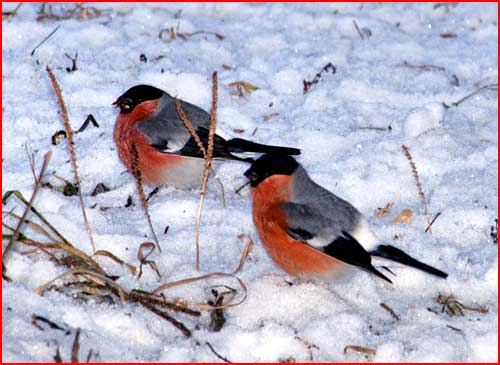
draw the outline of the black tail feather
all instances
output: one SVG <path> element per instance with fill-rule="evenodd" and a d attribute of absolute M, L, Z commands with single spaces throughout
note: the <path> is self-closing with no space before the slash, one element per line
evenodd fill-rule
<path fill-rule="evenodd" d="M 228 152 L 233 153 L 253 152 L 260 153 L 277 153 L 289 155 L 298 155 L 301 153 L 300 149 L 288 147 L 274 146 L 267 145 L 256 143 L 242 139 L 238 138 L 234 138 L 226 142 L 226 148 Z"/>
<path fill-rule="evenodd" d="M 391 260 L 423 271 L 436 276 L 443 278 L 447 278 L 448 274 L 442 271 L 431 266 L 421 262 L 413 258 L 401 250 L 393 246 L 389 245 L 379 245 L 375 250 L 370 252 L 370 256 L 376 256 Z"/>
<path fill-rule="evenodd" d="M 386 266 L 382 266 L 380 267 L 387 271 L 394 276 L 396 276 L 396 274 Z"/>
<path fill-rule="evenodd" d="M 380 278 L 390 283 L 391 284 L 393 284 L 391 280 L 379 271 L 374 267 L 370 265 L 370 267 L 363 269 L 369 272 L 374 274 Z"/>

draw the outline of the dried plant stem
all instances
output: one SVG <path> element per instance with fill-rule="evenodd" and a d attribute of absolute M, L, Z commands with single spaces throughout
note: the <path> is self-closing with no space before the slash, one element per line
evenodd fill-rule
<path fill-rule="evenodd" d="M 484 91 L 498 91 L 498 83 L 493 83 L 495 84 L 489 84 L 482 87 L 465 96 L 456 102 L 451 103 L 451 105 L 448 105 L 444 103 L 443 104 L 446 109 L 450 108 L 452 106 L 458 107 L 459 105 L 468 99 Z"/>
<path fill-rule="evenodd" d="M 414 178 L 415 178 L 417 188 L 424 210 L 424 214 L 426 218 L 428 225 L 428 233 L 432 233 L 431 228 L 430 230 L 431 223 L 429 214 L 426 200 L 419 177 L 416 166 L 415 164 L 408 148 L 406 145 L 402 145 L 402 148 L 404 153 L 410 164 Z"/>
<path fill-rule="evenodd" d="M 196 222 L 196 269 L 200 271 L 200 264 L 199 241 L 201 221 L 201 216 L 206 192 L 206 188 L 213 155 L 214 138 L 216 126 L 217 91 L 217 74 L 215 71 L 212 76 L 212 106 L 210 114 L 209 132 L 208 139 L 208 148 L 205 157 L 205 168 L 200 193 L 200 199 Z"/>
<path fill-rule="evenodd" d="M 78 355 L 80 347 L 79 339 L 80 335 L 80 328 L 78 328 L 76 329 L 75 338 L 72 346 L 71 357 L 71 362 L 73 363 L 77 363 L 79 362 Z"/>
<path fill-rule="evenodd" d="M 19 220 L 16 228 L 10 239 L 8 244 L 2 254 L 2 261 L 3 265 L 6 265 L 8 255 L 15 243 L 18 239 L 22 226 L 25 221 L 27 216 L 31 209 L 33 202 L 40 187 L 42 178 L 47 168 L 49 162 L 52 155 L 51 150 L 45 154 L 44 159 L 43 165 L 37 178 L 35 176 L 35 188 L 23 214 Z"/>
<path fill-rule="evenodd" d="M 13 11 L 2 12 L 2 20 L 6 20 L 17 15 L 17 12 L 19 9 L 23 4 L 23 2 L 20 2 Z"/>
<path fill-rule="evenodd" d="M 38 210 L 31 206 L 31 211 L 62 241 L 55 241 L 58 247 L 64 250 L 68 251 L 72 254 L 81 258 L 85 261 L 92 261 L 88 256 L 81 251 L 75 248 L 55 227 L 50 224 L 47 220 Z M 24 205 L 28 206 L 29 203 L 19 191 L 9 191 L 3 195 L 3 202 L 5 203 L 10 196 L 13 195 L 19 199 Z M 40 227 L 35 228 L 44 235 L 44 230 Z M 36 224 L 33 222 L 25 221 L 31 225 Z M 15 214 L 11 213 L 9 214 L 15 217 Z M 46 237 L 54 241 L 50 236 Z M 95 264 L 90 266 L 96 266 Z"/>
<path fill-rule="evenodd" d="M 7 201 L 11 195 L 16 197 L 32 212 L 45 222 L 52 232 L 45 227 L 35 222 L 26 219 L 23 225 L 47 238 L 49 242 L 36 242 L 23 234 L 19 234 L 18 241 L 28 246 L 34 246 L 39 250 L 47 254 L 57 262 L 71 268 L 69 270 L 37 288 L 36 291 L 39 295 L 43 295 L 45 291 L 53 289 L 60 291 L 65 289 L 77 290 L 82 294 L 92 295 L 98 298 L 108 294 L 116 295 L 122 304 L 128 303 L 136 303 L 144 306 L 172 324 L 187 336 L 190 332 L 185 325 L 170 316 L 169 312 L 165 314 L 164 310 L 177 312 L 192 316 L 198 317 L 202 314 L 194 309 L 190 309 L 184 301 L 169 302 L 164 296 L 139 290 L 133 290 L 128 292 L 117 282 L 115 277 L 108 274 L 89 256 L 75 248 L 49 224 L 37 210 L 17 191 L 7 191 L 3 197 L 3 202 Z M 133 274 L 137 269 L 132 265 L 128 264 L 108 251 L 100 250 L 94 254 L 109 257 L 117 263 L 126 266 Z M 57 281 L 69 277 L 73 279 L 61 285 L 53 284 Z M 10 212 L 3 213 L 19 221 L 22 217 Z M 16 229 L 3 222 L 3 226 L 13 233 Z M 9 233 L 2 233 L 3 239 L 10 239 L 14 236 Z M 62 255 L 55 255 L 48 250 L 62 250 Z M 148 253 L 141 255 L 142 261 L 146 263 Z M 234 298 L 230 298 L 226 304 L 232 304 Z M 245 257 L 250 248 L 247 247 L 244 252 Z M 4 281 L 8 279 L 3 272 Z M 57 233 L 57 239 L 52 233 Z M 77 350 L 72 353 L 78 354 Z M 155 245 L 150 242 L 150 246 Z M 246 288 L 244 291 L 246 297 Z"/>
<path fill-rule="evenodd" d="M 177 111 L 180 118 L 184 125 L 191 135 L 202 153 L 204 158 L 207 159 L 207 151 L 201 140 L 198 135 L 191 123 L 185 114 L 183 110 L 179 100 L 177 98 L 175 101 Z M 219 178 L 215 172 L 212 166 L 210 166 L 210 171 L 218 182 L 221 189 L 221 195 L 224 209 L 226 207 L 225 198 L 225 193 L 224 186 Z"/>
<path fill-rule="evenodd" d="M 200 194 L 200 198 L 198 210 L 196 220 L 196 235 L 195 239 L 196 249 L 196 270 L 200 272 L 200 255 L 199 240 L 200 234 L 201 216 L 204 203 L 204 199 L 205 191 L 201 189 Z"/>
<path fill-rule="evenodd" d="M 185 114 L 183 110 L 179 100 L 177 98 L 175 101 L 177 111 L 181 120 L 186 128 L 194 139 L 197 145 L 203 154 L 206 159 L 206 157 L 207 152 L 202 142 L 194 128 L 189 120 Z"/>
<path fill-rule="evenodd" d="M 344 354 L 347 354 L 348 350 L 349 350 L 364 354 L 368 356 L 375 356 L 376 354 L 376 350 L 369 348 L 361 346 L 353 345 L 349 345 L 344 348 Z"/>
<path fill-rule="evenodd" d="M 199 241 L 201 220 L 201 216 L 205 198 L 206 190 L 213 154 L 214 140 L 216 125 L 216 120 L 217 100 L 218 94 L 217 90 L 218 86 L 217 77 L 217 72 L 212 73 L 212 105 L 210 115 L 209 123 L 208 146 L 205 158 L 205 168 L 200 193 L 199 207 L 196 222 L 196 268 L 199 272 L 200 266 Z"/>
<path fill-rule="evenodd" d="M 164 298 L 159 297 L 155 297 L 150 294 L 143 294 L 139 292 L 135 291 L 131 291 L 131 292 L 127 294 L 127 299 L 134 302 L 142 302 L 146 301 L 152 304 L 156 305 L 160 307 L 169 309 L 175 312 L 180 312 L 189 315 L 197 317 L 201 316 L 201 313 L 198 311 L 190 309 L 189 308 L 180 306 L 174 303 L 167 302 Z"/>
<path fill-rule="evenodd" d="M 206 164 L 208 168 L 211 164 L 211 160 L 213 156 L 213 150 L 215 133 L 216 125 L 216 117 L 218 94 L 218 85 L 217 72 L 213 72 L 212 77 L 212 103 L 210 115 L 209 131 L 208 140 L 208 148 L 207 155 Z M 207 173 L 208 176 L 208 170 Z"/>
<path fill-rule="evenodd" d="M 174 287 L 189 284 L 197 281 L 215 278 L 230 277 L 236 280 L 243 290 L 243 297 L 238 302 L 232 303 L 226 303 L 220 306 L 216 306 L 204 303 L 192 304 L 197 308 L 201 310 L 205 310 L 222 309 L 230 307 L 238 306 L 246 300 L 247 294 L 247 288 L 243 281 L 233 273 L 213 272 L 213 273 L 202 275 L 201 276 L 188 278 L 164 284 L 154 290 L 152 294 L 157 294 L 162 291 Z"/>
<path fill-rule="evenodd" d="M 217 353 L 211 344 L 207 341 L 206 340 L 206 344 L 212 352 L 215 355 L 221 360 L 227 363 L 232 363 L 232 362 L 223 356 Z"/>
<path fill-rule="evenodd" d="M 441 215 L 441 212 L 438 212 L 429 224 L 430 225 L 426 228 L 425 232 L 429 231 L 431 227 L 439 216 Z"/>
<path fill-rule="evenodd" d="M 208 145 L 206 149 L 191 123 L 188 119 L 183 110 L 179 100 L 176 100 L 176 108 L 180 118 L 200 149 L 205 159 L 205 167 L 200 194 L 200 198 L 196 221 L 196 236 L 195 240 L 196 248 L 196 269 L 200 271 L 200 256 L 199 243 L 201 219 L 209 173 L 212 172 L 218 180 L 217 176 L 213 170 L 211 163 L 212 163 L 214 141 L 216 126 L 216 115 L 218 92 L 217 72 L 212 73 L 212 104 L 209 121 L 209 126 Z M 222 190 L 222 194 L 224 205 L 225 207 L 225 196 L 223 186 L 219 179 Z"/>
<path fill-rule="evenodd" d="M 210 166 L 210 170 L 214 177 L 218 183 L 220 188 L 222 201 L 223 205 L 223 208 L 226 208 L 225 191 L 224 186 L 222 183 L 222 182 L 216 173 L 212 166 Z"/>
<path fill-rule="evenodd" d="M 64 101 L 60 87 L 52 70 L 47 65 L 46 69 L 57 97 L 58 102 L 63 120 L 69 147 L 71 160 L 73 166 L 74 178 L 78 187 L 78 193 L 84 221 L 85 225 L 92 248 L 94 254 L 96 250 L 92 232 L 87 217 L 82 193 L 81 182 L 79 177 L 77 163 L 75 147 L 73 136 L 68 114 Z"/>
<path fill-rule="evenodd" d="M 61 27 L 60 23 L 56 28 L 47 35 L 40 43 L 36 45 L 34 49 L 32 50 L 31 55 L 32 56 L 34 55 L 36 50 L 52 36 L 54 35 L 57 30 Z M 48 66 L 47 67 L 49 70 Z"/>
<path fill-rule="evenodd" d="M 41 296 L 50 286 L 54 282 L 65 277 L 78 274 L 84 276 L 88 279 L 94 281 L 103 286 L 107 284 L 110 287 L 116 290 L 122 304 L 126 304 L 126 294 L 120 285 L 111 279 L 105 274 L 101 274 L 93 271 L 81 268 L 74 268 L 76 269 L 71 269 L 42 285 L 37 288 L 36 293 Z"/>
<path fill-rule="evenodd" d="M 183 323 L 178 321 L 165 312 L 162 311 L 155 307 L 149 303 L 144 301 L 140 301 L 139 303 L 152 312 L 157 315 L 161 317 L 169 322 L 175 327 L 179 329 L 186 337 L 190 337 L 191 336 L 191 332 Z"/>
<path fill-rule="evenodd" d="M 248 181 L 238 187 L 235 191 L 236 194 L 239 194 L 242 189 L 243 191 L 243 187 L 244 188 L 248 185 L 250 185 L 250 182 Z"/>
<path fill-rule="evenodd" d="M 161 248 L 157 236 L 153 227 L 152 221 L 149 213 L 147 201 L 143 186 L 142 179 L 142 175 L 139 166 L 139 161 L 140 157 L 136 146 L 134 143 L 131 145 L 132 167 L 132 172 L 135 179 L 137 188 L 143 209 L 146 216 L 151 233 L 156 244 L 158 248 L 159 252 L 161 252 Z"/>
<path fill-rule="evenodd" d="M 364 36 L 359 27 L 356 21 L 354 19 L 353 22 L 354 26 L 358 33 L 361 39 L 364 40 Z"/>
<path fill-rule="evenodd" d="M 242 269 L 244 264 L 254 245 L 253 241 L 249 235 L 242 234 L 237 237 L 240 238 L 248 238 L 248 240 L 237 267 L 232 273 L 226 273 L 216 272 L 200 276 L 183 279 L 163 284 L 154 290 L 152 293 L 157 294 L 162 291 L 173 287 L 187 284 L 202 280 L 211 279 L 211 278 L 230 277 L 237 280 L 243 291 L 243 295 L 242 299 L 235 303 L 231 301 L 221 305 L 213 305 L 202 303 L 194 304 L 199 310 L 207 310 L 222 309 L 239 305 L 244 302 L 247 296 L 247 289 L 242 280 L 235 275 L 237 273 Z"/>
<path fill-rule="evenodd" d="M 385 309 L 392 317 L 399 321 L 400 320 L 401 320 L 400 316 L 395 313 L 395 312 L 388 304 L 384 303 L 380 303 L 381 307 Z"/>
<path fill-rule="evenodd" d="M 35 169 L 35 154 L 33 151 L 29 151 L 28 147 L 25 143 L 25 147 L 26 153 L 27 154 L 30 165 L 31 171 L 35 182 L 37 182 L 37 177 Z"/>

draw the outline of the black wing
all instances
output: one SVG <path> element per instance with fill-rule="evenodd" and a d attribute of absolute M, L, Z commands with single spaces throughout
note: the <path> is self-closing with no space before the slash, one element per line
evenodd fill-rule
<path fill-rule="evenodd" d="M 371 256 L 361 245 L 357 240 L 348 233 L 344 231 L 342 231 L 343 236 L 338 238 L 323 249 L 323 252 L 335 258 L 374 274 L 390 283 L 393 282 L 371 265 Z"/>
<path fill-rule="evenodd" d="M 227 141 L 223 138 L 215 134 L 214 138 L 213 153 L 213 158 L 222 158 L 246 161 L 243 159 L 230 153 L 227 147 Z M 185 156 L 204 158 L 203 153 L 200 149 L 194 138 L 190 137 L 186 144 L 176 153 Z M 208 145 L 209 131 L 205 128 L 201 127 L 196 130 L 197 134 L 206 150 L 208 149 Z"/>
<path fill-rule="evenodd" d="M 315 231 L 315 228 L 319 227 L 317 219 L 319 218 L 317 214 L 311 215 L 304 215 L 312 218 L 309 220 L 302 220 L 305 225 L 301 227 L 296 223 L 288 226 L 287 231 L 288 235 L 296 240 L 302 241 L 303 243 L 328 255 L 346 263 L 360 268 L 377 276 L 390 283 L 393 282 L 371 265 L 371 256 L 355 238 L 345 231 L 341 231 L 341 234 L 328 244 L 324 245 L 322 242 L 324 239 L 324 232 Z M 320 237 L 322 232 L 323 238 Z"/>

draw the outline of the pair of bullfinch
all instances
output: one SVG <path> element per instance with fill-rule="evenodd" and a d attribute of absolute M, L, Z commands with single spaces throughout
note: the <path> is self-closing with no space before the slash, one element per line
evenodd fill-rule
<path fill-rule="evenodd" d="M 366 271 L 390 283 L 390 279 L 372 264 L 372 258 L 376 257 L 410 266 L 445 279 L 448 274 L 415 259 L 394 246 L 381 244 L 371 230 L 365 217 L 352 205 L 314 182 L 303 167 L 291 156 L 300 154 L 300 149 L 265 145 L 238 138 L 226 139 L 216 134 L 214 140 L 213 155 L 215 159 L 237 160 L 251 163 L 251 167 L 244 173 L 250 182 L 253 202 L 253 219 L 261 240 L 275 264 L 288 273 L 297 277 L 330 279 L 349 268 L 356 267 Z M 161 89 L 146 84 L 131 87 L 112 104 L 120 109 L 114 128 L 114 138 L 121 160 L 131 172 L 137 162 L 144 183 L 187 189 L 197 186 L 200 182 L 205 166 L 204 156 L 197 143 L 180 119 L 176 106 L 176 99 Z M 195 105 L 179 100 L 183 110 L 204 145 L 208 145 L 209 114 Z M 131 145 L 135 145 L 139 158 L 134 161 Z M 258 159 L 239 156 L 250 154 L 262 154 Z M 388 272 L 393 273 L 387 266 L 382 265 Z"/>

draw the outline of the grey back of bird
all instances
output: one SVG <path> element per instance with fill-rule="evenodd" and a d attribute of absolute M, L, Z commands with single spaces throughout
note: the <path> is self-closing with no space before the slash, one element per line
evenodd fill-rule
<path fill-rule="evenodd" d="M 309 243 L 319 248 L 326 246 L 342 235 L 342 231 L 349 232 L 354 232 L 363 216 L 354 206 L 312 181 L 303 167 L 300 165 L 294 173 L 292 192 L 290 203 L 285 203 L 283 208 L 287 214 L 288 222 L 291 227 L 300 227 L 315 236 Z"/>
<path fill-rule="evenodd" d="M 157 114 L 139 123 L 138 127 L 142 132 L 148 136 L 151 145 L 160 146 L 164 146 L 164 152 L 176 152 L 183 148 L 191 136 L 187 129 L 180 118 L 176 108 L 175 98 L 164 92 L 158 104 L 158 110 Z M 209 123 L 209 114 L 202 109 L 190 103 L 179 100 L 184 113 L 195 129 L 202 128 L 208 129 Z"/>

